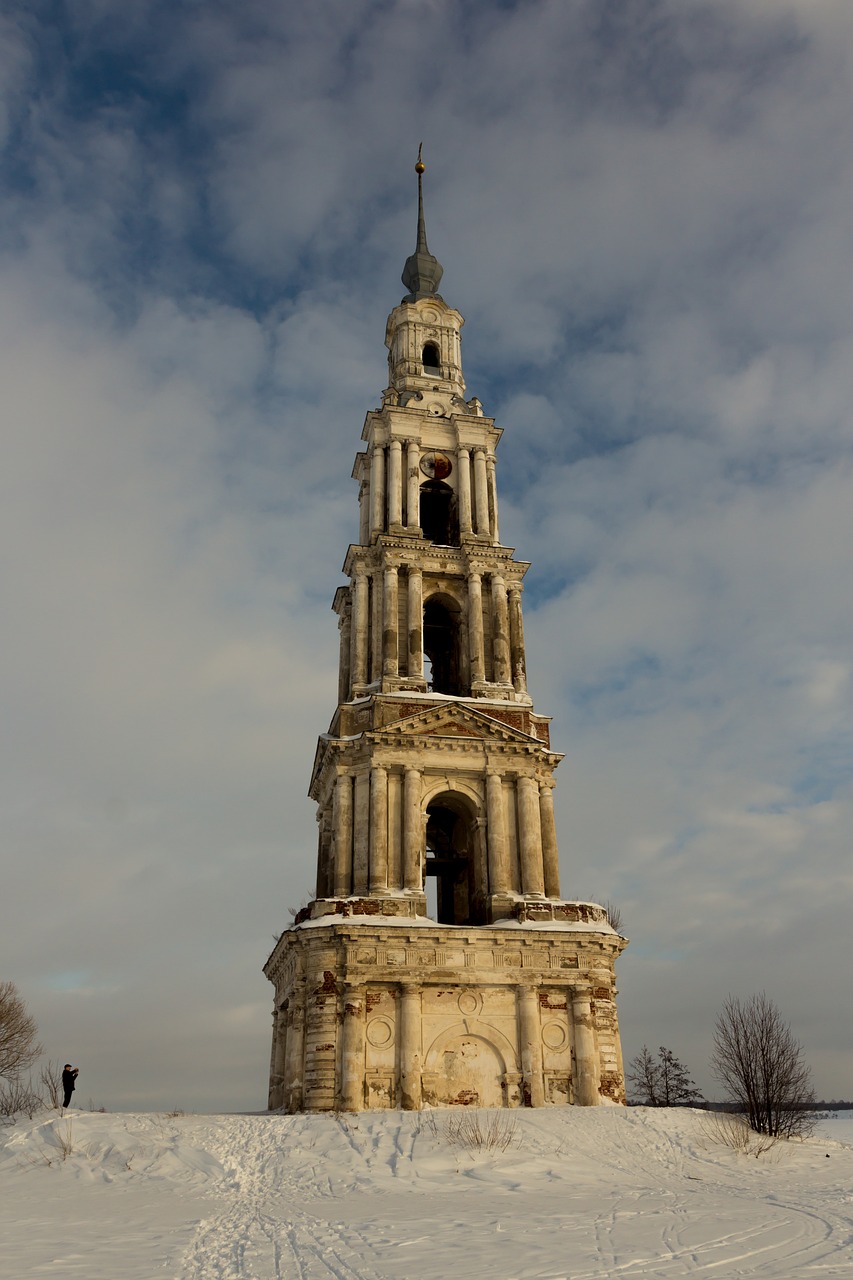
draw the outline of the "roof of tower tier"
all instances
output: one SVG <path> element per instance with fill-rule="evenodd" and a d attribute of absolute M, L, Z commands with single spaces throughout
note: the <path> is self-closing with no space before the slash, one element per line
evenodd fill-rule
<path fill-rule="evenodd" d="M 421 297 L 435 296 L 443 274 L 443 268 L 436 258 L 429 251 L 426 238 L 423 204 L 422 177 L 425 167 L 421 158 L 422 144 L 420 144 L 417 162 L 415 168 L 418 175 L 418 217 L 416 250 L 406 261 L 401 278 L 403 283 L 409 291 L 404 301 L 415 301 Z"/>

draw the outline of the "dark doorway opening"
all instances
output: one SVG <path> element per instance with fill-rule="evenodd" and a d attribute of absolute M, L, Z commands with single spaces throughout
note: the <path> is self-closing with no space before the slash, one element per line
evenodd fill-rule
<path fill-rule="evenodd" d="M 482 923 L 482 911 L 477 908 L 483 895 L 477 894 L 474 879 L 474 824 L 455 797 L 442 796 L 427 807 L 425 877 L 435 877 L 437 903 L 436 918 L 438 923 L 452 925 L 465 925 Z"/>
<path fill-rule="evenodd" d="M 422 362 L 424 374 L 440 376 L 441 371 L 440 366 L 440 354 L 438 348 L 435 344 L 430 342 L 423 347 L 422 356 Z"/>
<path fill-rule="evenodd" d="M 420 524 L 424 538 L 435 544 L 449 546 L 459 546 L 459 527 L 454 490 L 443 481 L 433 480 L 422 484 L 420 492 Z"/>
<path fill-rule="evenodd" d="M 431 691 L 457 696 L 464 694 L 460 668 L 460 631 L 461 611 L 454 601 L 433 597 L 424 606 L 423 629 L 423 646 L 426 659 L 425 668 L 431 672 Z"/>

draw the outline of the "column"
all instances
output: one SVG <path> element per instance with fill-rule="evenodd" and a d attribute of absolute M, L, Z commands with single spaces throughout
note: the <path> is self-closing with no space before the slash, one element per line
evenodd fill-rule
<path fill-rule="evenodd" d="M 389 444 L 388 455 L 388 523 L 389 529 L 399 532 L 402 528 L 402 448 L 401 441 L 397 439 L 392 439 Z"/>
<path fill-rule="evenodd" d="M 549 779 L 540 781 L 539 790 L 540 823 L 543 858 L 544 884 L 545 895 L 552 899 L 560 899 L 558 849 L 553 798 L 554 782 Z"/>
<path fill-rule="evenodd" d="M 374 443 L 371 456 L 370 494 L 371 498 L 371 536 L 383 532 L 385 527 L 385 455 L 383 446 Z"/>
<path fill-rule="evenodd" d="M 356 686 L 363 686 L 367 681 L 367 661 L 369 622 L 368 582 L 363 565 L 358 561 L 354 567 L 354 576 L 351 589 L 352 607 L 351 638 L 351 658 L 350 662 L 353 693 L 356 694 Z"/>
<path fill-rule="evenodd" d="M 543 1076 L 540 1019 L 538 994 L 537 990 L 531 987 L 524 986 L 517 989 L 518 1004 L 520 1053 L 525 1104 L 534 1107 L 544 1106 L 545 1101 Z"/>
<path fill-rule="evenodd" d="M 336 1099 L 336 1067 L 338 1024 L 337 993 L 334 983 L 328 982 L 327 975 L 334 971 L 336 960 L 334 947 L 321 947 L 311 952 L 306 984 L 304 1103 L 307 1110 L 328 1111 L 334 1110 Z"/>
<path fill-rule="evenodd" d="M 509 630 L 507 596 L 506 588 L 503 577 L 499 574 L 493 574 L 491 580 L 493 615 L 493 660 L 494 664 L 493 679 L 496 684 L 511 684 Z"/>
<path fill-rule="evenodd" d="M 490 526 L 488 504 L 487 473 L 485 453 L 484 448 L 477 448 L 474 455 L 475 523 L 475 530 L 478 535 L 489 536 Z"/>
<path fill-rule="evenodd" d="M 304 1093 L 304 1053 L 305 1031 L 304 1022 L 305 1014 L 304 989 L 300 979 L 299 985 L 290 996 L 287 1014 L 287 1029 L 282 1103 L 288 1113 L 293 1113 L 302 1109 Z"/>
<path fill-rule="evenodd" d="M 272 1016 L 273 1027 L 268 1100 L 268 1110 L 278 1109 L 283 1104 L 283 1076 L 286 1040 L 286 1026 L 287 1010 L 274 1008 Z"/>
<path fill-rule="evenodd" d="M 493 544 L 498 545 L 500 541 L 498 514 L 498 503 L 496 477 L 496 462 L 493 454 L 487 454 L 487 460 L 488 499 L 490 514 L 490 537 Z"/>
<path fill-rule="evenodd" d="M 458 466 L 458 496 L 460 533 L 472 533 L 471 475 L 470 462 L 470 451 L 466 448 L 460 447 L 457 452 Z"/>
<path fill-rule="evenodd" d="M 408 658 L 407 673 L 410 678 L 422 680 L 424 675 L 423 658 L 423 604 L 422 571 L 411 566 L 408 571 L 408 593 L 407 597 L 408 609 L 407 619 L 408 639 Z"/>
<path fill-rule="evenodd" d="M 575 1058 L 575 1104 L 585 1106 L 594 1106 L 599 1104 L 598 1070 L 595 1034 L 593 1023 L 589 987 L 577 986 L 572 993 L 572 1005 Z"/>
<path fill-rule="evenodd" d="M 526 662 L 521 601 L 521 589 L 518 583 L 512 582 L 508 588 L 509 596 L 508 604 L 510 633 L 510 656 L 513 684 L 517 692 L 523 693 L 527 692 L 526 677 Z"/>
<path fill-rule="evenodd" d="M 403 881 L 402 864 L 402 789 L 403 785 L 402 772 L 398 769 L 388 769 L 387 784 L 387 886 L 390 891 L 400 891 Z"/>
<path fill-rule="evenodd" d="M 370 490 L 368 480 L 361 480 L 359 488 L 359 545 L 369 545 L 370 537 L 370 507 L 369 496 Z"/>
<path fill-rule="evenodd" d="M 353 858 L 353 874 L 352 893 L 356 895 L 366 893 L 368 889 L 368 864 L 370 813 L 370 775 L 367 771 L 356 775 L 354 781 Z"/>
<path fill-rule="evenodd" d="M 421 990 L 413 984 L 402 984 L 400 996 L 399 1029 L 400 1045 L 400 1107 L 405 1110 L 419 1110 L 421 1103 Z"/>
<path fill-rule="evenodd" d="M 349 700 L 350 696 L 351 666 L 351 650 L 352 646 L 351 633 L 352 629 L 351 624 L 352 619 L 351 608 L 344 608 L 339 620 L 340 642 L 339 667 L 339 682 L 338 699 L 339 703 Z"/>
<path fill-rule="evenodd" d="M 419 470 L 420 454 L 420 448 L 418 442 L 410 439 L 407 443 L 407 489 L 406 512 L 406 527 L 411 530 L 417 530 L 420 526 L 419 509 L 420 487 L 420 474 Z"/>
<path fill-rule="evenodd" d="M 370 830 L 369 853 L 369 893 L 384 893 L 387 889 L 388 819 L 387 770 L 380 766 L 373 766 L 370 775 Z"/>
<path fill-rule="evenodd" d="M 383 667 L 383 604 L 382 575 L 378 570 L 371 575 L 371 636 L 370 669 L 369 681 L 372 683 L 381 679 Z"/>
<path fill-rule="evenodd" d="M 350 895 L 352 885 L 353 785 L 351 776 L 346 772 L 338 774 L 333 798 L 334 850 L 334 870 L 333 893 L 336 898 Z"/>
<path fill-rule="evenodd" d="M 420 771 L 409 766 L 405 771 L 403 789 L 403 887 L 409 891 L 422 891 L 421 850 L 421 794 L 422 788 Z"/>
<path fill-rule="evenodd" d="M 484 662 L 484 636 L 481 579 L 481 575 L 476 572 L 470 572 L 468 578 L 469 612 L 469 634 L 471 685 L 483 681 L 485 677 Z"/>
<path fill-rule="evenodd" d="M 397 676 L 398 672 L 398 569 L 389 565 L 384 572 L 383 637 L 383 674 L 387 676 Z"/>
<path fill-rule="evenodd" d="M 486 784 L 487 796 L 488 848 L 490 890 L 493 894 L 510 892 L 509 853 L 505 806 L 501 776 L 496 770 L 490 770 L 487 774 Z"/>
<path fill-rule="evenodd" d="M 544 896 L 544 884 L 539 813 L 539 788 L 535 778 L 528 776 L 520 776 L 517 780 L 518 810 L 522 891 L 525 895 Z"/>
<path fill-rule="evenodd" d="M 365 993 L 363 987 L 349 983 L 344 989 L 342 1019 L 341 1090 L 341 1108 L 346 1111 L 359 1111 L 363 1109 L 364 1098 L 365 1044 Z"/>

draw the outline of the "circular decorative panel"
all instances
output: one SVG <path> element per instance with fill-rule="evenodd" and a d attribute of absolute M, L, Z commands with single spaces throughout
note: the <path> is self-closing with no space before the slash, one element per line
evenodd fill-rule
<path fill-rule="evenodd" d="M 375 1017 L 368 1022 L 366 1030 L 366 1038 L 373 1047 L 384 1048 L 390 1044 L 393 1038 L 393 1029 L 390 1022 L 382 1017 Z"/>
<path fill-rule="evenodd" d="M 545 1046 L 553 1050 L 558 1050 L 562 1049 L 566 1046 L 568 1038 L 567 1030 L 564 1026 L 557 1022 L 552 1021 L 544 1025 L 542 1029 L 542 1038 Z"/>
<path fill-rule="evenodd" d="M 457 1003 L 460 1012 L 466 1016 L 471 1016 L 479 1012 L 481 1005 L 481 997 L 471 992 L 464 992 L 459 995 Z"/>

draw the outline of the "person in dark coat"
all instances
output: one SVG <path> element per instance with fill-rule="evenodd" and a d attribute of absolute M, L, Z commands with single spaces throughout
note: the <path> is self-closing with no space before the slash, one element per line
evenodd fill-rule
<path fill-rule="evenodd" d="M 62 1085 L 64 1093 L 63 1107 L 67 1109 L 70 1104 L 71 1096 L 75 1088 L 76 1078 L 79 1073 L 79 1069 L 71 1067 L 71 1064 L 66 1063 L 63 1070 L 62 1077 Z"/>

